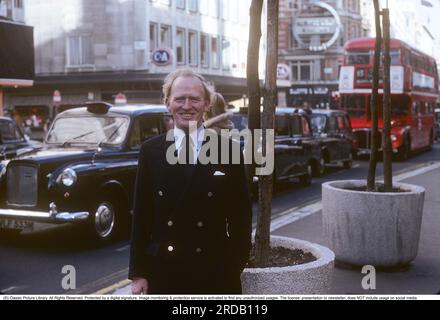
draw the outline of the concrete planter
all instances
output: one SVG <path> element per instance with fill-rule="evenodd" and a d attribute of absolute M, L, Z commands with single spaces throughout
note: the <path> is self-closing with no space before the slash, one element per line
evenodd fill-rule
<path fill-rule="evenodd" d="M 282 247 L 292 249 L 300 249 L 305 252 L 309 252 L 318 259 L 312 262 L 294 266 L 267 268 L 249 268 L 245 269 L 241 277 L 242 283 L 243 294 L 326 294 L 330 291 L 334 265 L 334 253 L 327 248 L 322 246 L 301 240 L 284 237 L 273 236 L 271 239 L 271 247 Z"/>
<path fill-rule="evenodd" d="M 359 266 L 368 265 L 379 267 L 389 267 L 407 264 L 417 256 L 423 211 L 425 189 L 417 186 L 395 182 L 394 186 L 408 191 L 401 193 L 381 193 L 344 190 L 346 188 L 366 186 L 366 181 L 360 180 L 326 182 L 322 187 L 323 223 L 324 234 L 327 239 L 329 246 L 335 253 L 337 261 Z"/>

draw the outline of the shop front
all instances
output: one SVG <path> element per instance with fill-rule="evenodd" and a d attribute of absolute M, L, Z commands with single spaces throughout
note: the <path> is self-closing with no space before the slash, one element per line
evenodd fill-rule
<path fill-rule="evenodd" d="M 325 109 L 329 109 L 336 108 L 336 103 L 335 96 L 338 91 L 338 85 L 337 84 L 333 85 L 293 85 L 289 88 L 286 89 L 287 104 L 289 107 L 302 108 Z"/>

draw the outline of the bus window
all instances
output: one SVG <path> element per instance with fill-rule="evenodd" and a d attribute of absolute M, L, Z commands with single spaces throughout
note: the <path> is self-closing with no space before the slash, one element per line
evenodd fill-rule
<path fill-rule="evenodd" d="M 391 64 L 392 65 L 401 65 L 401 61 L 400 50 L 390 50 Z"/>
<path fill-rule="evenodd" d="M 417 115 L 418 115 L 420 107 L 419 104 L 421 103 L 417 102 L 413 102 L 412 107 L 412 115 L 416 116 Z"/>
<path fill-rule="evenodd" d="M 346 64 L 349 65 L 368 65 L 370 62 L 370 52 L 368 51 L 351 51 L 346 52 Z"/>
<path fill-rule="evenodd" d="M 342 97 L 341 104 L 342 109 L 346 110 L 349 114 L 350 116 L 359 117 L 363 116 L 365 113 L 365 96 L 361 95 L 348 95 Z"/>
<path fill-rule="evenodd" d="M 397 116 L 405 116 L 409 115 L 409 98 L 406 96 L 392 96 L 391 99 L 391 109 L 392 115 Z"/>

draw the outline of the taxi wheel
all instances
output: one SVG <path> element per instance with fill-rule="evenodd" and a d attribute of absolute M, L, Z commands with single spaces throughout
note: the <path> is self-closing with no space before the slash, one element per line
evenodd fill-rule
<path fill-rule="evenodd" d="M 344 169 L 348 169 L 352 168 L 353 162 L 353 158 L 351 153 L 350 152 L 349 159 L 343 162 L 343 165 Z"/>
<path fill-rule="evenodd" d="M 303 186 L 307 186 L 311 185 L 312 179 L 312 165 L 309 163 L 307 167 L 307 173 L 299 177 L 300 184 Z"/>
<path fill-rule="evenodd" d="M 111 200 L 105 199 L 101 199 L 95 204 L 90 212 L 89 229 L 92 237 L 99 242 L 109 242 L 116 238 L 119 234 L 121 229 L 120 216 L 120 207 L 119 203 L 116 198 Z"/>
<path fill-rule="evenodd" d="M 314 177 L 318 177 L 322 176 L 325 172 L 325 166 L 326 162 L 323 156 L 321 156 L 318 162 L 316 159 L 313 163 L 313 168 L 312 166 L 313 171 L 313 175 Z"/>

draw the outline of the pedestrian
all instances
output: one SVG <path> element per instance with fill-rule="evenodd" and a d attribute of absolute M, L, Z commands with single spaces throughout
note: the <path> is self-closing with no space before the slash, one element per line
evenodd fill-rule
<path fill-rule="evenodd" d="M 209 108 L 212 93 L 204 78 L 189 69 L 179 69 L 166 76 L 163 87 L 164 102 L 175 121 L 173 131 L 169 132 L 174 140 L 168 142 L 165 135 L 152 138 L 143 144 L 140 152 L 134 198 L 133 224 L 130 255 L 129 277 L 132 281 L 132 294 L 241 294 L 240 275 L 248 260 L 251 243 L 251 205 L 247 188 L 243 161 L 239 164 L 210 163 L 203 165 L 198 161 L 194 164 L 171 164 L 167 156 L 167 151 L 174 146 L 179 159 L 185 154 L 199 156 L 200 149 L 207 142 L 203 138 L 207 133 L 203 126 L 203 115 Z M 191 123 L 196 123 L 196 129 L 192 130 Z M 226 144 L 232 147 L 233 142 L 228 140 Z M 227 139 L 216 134 L 217 139 Z"/>
<path fill-rule="evenodd" d="M 211 106 L 209 111 L 205 113 L 205 118 L 204 127 L 209 128 L 214 130 L 220 134 L 222 129 L 226 129 L 230 130 L 234 128 L 234 124 L 231 120 L 233 113 L 226 110 L 226 104 L 224 99 L 221 94 L 216 92 L 213 96 Z"/>

